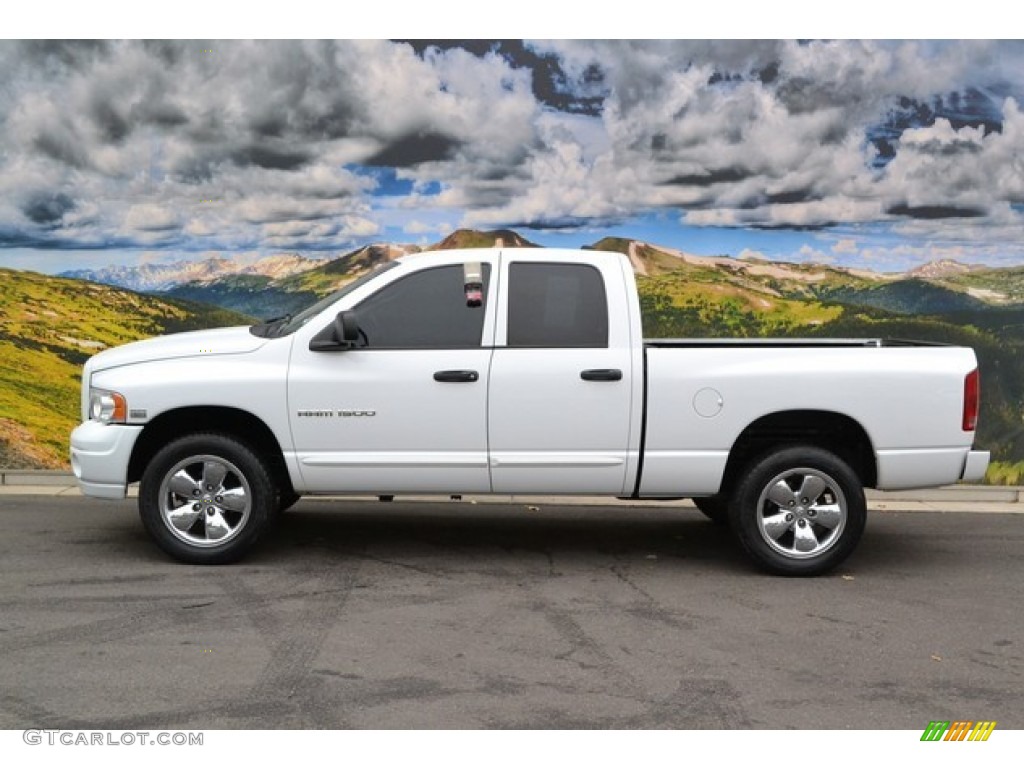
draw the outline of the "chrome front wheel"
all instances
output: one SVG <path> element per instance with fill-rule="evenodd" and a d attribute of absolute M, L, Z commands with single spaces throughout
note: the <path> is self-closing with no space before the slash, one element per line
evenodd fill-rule
<path fill-rule="evenodd" d="M 252 493 L 248 480 L 239 468 L 222 457 L 205 454 L 185 458 L 173 466 L 166 474 L 160 488 L 160 509 L 162 517 L 170 532 L 188 544 L 199 547 L 210 547 L 224 544 L 243 531 L 252 510 Z"/>
<path fill-rule="evenodd" d="M 247 445 L 228 435 L 199 433 L 182 437 L 166 446 L 149 461 L 141 481 L 139 497 L 140 516 L 148 532 L 163 550 L 181 561 L 199 564 L 219 564 L 236 561 L 252 546 L 268 525 L 279 499 L 279 491 L 265 462 Z"/>

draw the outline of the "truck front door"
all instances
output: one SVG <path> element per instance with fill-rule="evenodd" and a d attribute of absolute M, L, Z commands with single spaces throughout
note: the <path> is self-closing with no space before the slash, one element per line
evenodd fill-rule
<path fill-rule="evenodd" d="M 296 458 L 308 492 L 490 492 L 487 458 L 486 401 L 494 323 L 490 310 L 491 261 L 484 257 L 479 264 L 483 283 L 482 302 L 467 299 L 465 264 L 459 261 L 410 272 L 405 266 L 393 271 L 400 275 L 351 309 L 361 332 L 358 347 L 341 351 L 311 351 L 306 339 L 297 339 L 293 349 L 288 384 L 290 418 Z"/>

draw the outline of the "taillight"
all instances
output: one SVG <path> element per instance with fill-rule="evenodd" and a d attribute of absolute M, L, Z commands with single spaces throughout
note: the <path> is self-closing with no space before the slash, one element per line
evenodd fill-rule
<path fill-rule="evenodd" d="M 964 431 L 974 431 L 976 428 L 979 408 L 980 396 L 980 380 L 978 368 L 966 375 L 964 382 L 964 397 L 962 427 Z"/>

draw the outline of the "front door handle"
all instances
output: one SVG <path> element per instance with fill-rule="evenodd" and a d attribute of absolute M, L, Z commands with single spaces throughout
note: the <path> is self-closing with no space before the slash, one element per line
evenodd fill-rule
<path fill-rule="evenodd" d="M 581 372 L 581 379 L 588 381 L 620 381 L 623 377 L 621 369 L 589 369 Z"/>
<path fill-rule="evenodd" d="M 433 375 L 434 380 L 440 382 L 475 382 L 479 380 L 479 375 L 477 371 L 469 370 L 447 370 L 435 372 Z"/>

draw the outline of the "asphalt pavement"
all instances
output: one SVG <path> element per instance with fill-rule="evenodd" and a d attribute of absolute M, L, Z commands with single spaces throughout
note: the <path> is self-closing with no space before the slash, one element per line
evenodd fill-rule
<path fill-rule="evenodd" d="M 824 578 L 797 580 L 767 576 L 752 568 L 725 530 L 685 505 L 631 506 L 537 503 L 301 501 L 241 565 L 190 567 L 170 561 L 146 538 L 132 501 L 106 502 L 72 495 L 0 495 L 0 728 L 161 729 L 238 728 L 923 728 L 932 720 L 997 720 L 1000 728 L 1024 728 L 1024 613 L 1022 609 L 1024 514 L 932 511 L 872 511 L 861 546 L 840 570 Z"/>

